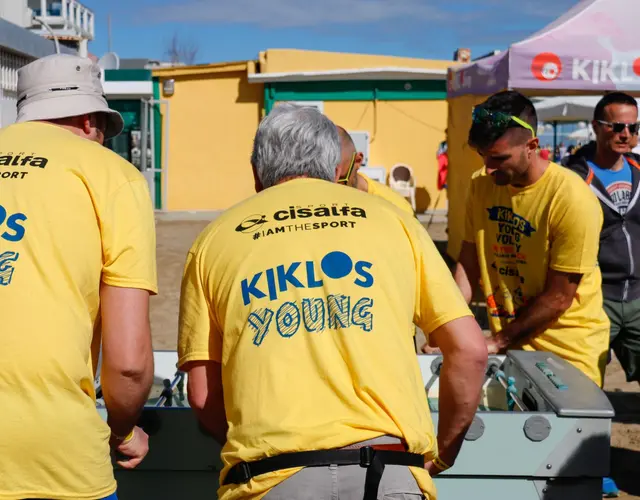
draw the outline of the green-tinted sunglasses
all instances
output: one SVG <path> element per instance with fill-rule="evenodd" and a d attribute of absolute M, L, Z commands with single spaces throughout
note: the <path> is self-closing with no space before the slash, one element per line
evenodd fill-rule
<path fill-rule="evenodd" d="M 472 118 L 474 123 L 490 122 L 496 128 L 506 130 L 509 126 L 510 122 L 513 121 L 519 125 L 531 131 L 533 137 L 536 138 L 536 133 L 531 126 L 519 118 L 502 112 L 490 112 L 483 108 L 475 107 L 473 111 Z"/>

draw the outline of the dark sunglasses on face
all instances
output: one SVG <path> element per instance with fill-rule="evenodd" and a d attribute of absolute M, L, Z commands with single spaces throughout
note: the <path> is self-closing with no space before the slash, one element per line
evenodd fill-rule
<path fill-rule="evenodd" d="M 630 123 L 630 124 L 618 122 L 609 122 L 602 120 L 597 120 L 598 123 L 605 125 L 611 128 L 614 133 L 622 133 L 626 127 L 631 135 L 636 135 L 638 132 L 640 127 L 640 123 Z"/>
<path fill-rule="evenodd" d="M 506 131 L 512 121 L 525 128 L 531 131 L 533 137 L 536 137 L 536 133 L 530 125 L 519 118 L 502 112 L 490 112 L 483 108 L 477 107 L 473 109 L 472 117 L 473 123 L 489 123 L 498 130 L 502 130 Z"/>

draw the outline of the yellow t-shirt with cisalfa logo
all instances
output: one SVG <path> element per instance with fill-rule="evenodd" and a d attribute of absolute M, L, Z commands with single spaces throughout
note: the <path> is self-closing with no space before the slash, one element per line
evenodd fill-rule
<path fill-rule="evenodd" d="M 415 215 L 413 209 L 410 203 L 403 197 L 387 186 L 381 183 L 364 176 L 366 179 L 368 188 L 367 193 L 378 196 L 390 202 L 402 210 L 412 215 Z"/>
<path fill-rule="evenodd" d="M 111 151 L 54 125 L 36 122 L 16 124 L 0 130 L 0 318 L 0 399 L 3 409 L 0 425 L 0 499 L 33 498 L 96 499 L 108 496 L 116 490 L 109 444 L 110 430 L 96 410 L 92 361 L 97 353 L 91 351 L 94 327 L 99 321 L 99 291 L 101 278 L 108 285 L 156 290 L 154 217 L 146 181 L 133 166 Z"/>
<path fill-rule="evenodd" d="M 480 268 L 480 275 L 492 332 L 498 332 L 509 322 L 516 318 L 519 310 L 532 302 L 544 289 L 548 270 L 582 275 L 573 303 L 561 317 L 544 331 L 518 342 L 511 348 L 553 352 L 575 365 L 596 383 L 602 385 L 609 339 L 609 321 L 603 309 L 603 299 L 601 289 L 601 273 L 597 263 L 599 239 L 603 218 L 599 202 L 583 181 L 573 172 L 551 163 L 536 184 L 523 188 L 496 185 L 491 176 L 481 175 L 472 180 L 468 201 L 465 240 L 476 244 Z"/>
<path fill-rule="evenodd" d="M 191 361 L 213 360 L 221 363 L 226 413 L 229 423 L 228 439 L 222 451 L 223 479 L 232 465 L 289 452 L 337 448 L 383 435 L 397 436 L 407 441 L 410 451 L 432 457 L 437 444 L 413 340 L 415 322 L 428 334 L 443 324 L 471 313 L 430 237 L 417 220 L 386 202 L 355 189 L 315 179 L 296 179 L 266 190 L 225 212 L 201 233 L 188 255 L 182 287 L 178 346 L 180 367 Z M 256 476 L 247 484 L 222 486 L 218 494 L 221 500 L 261 498 L 273 487 L 297 471 L 293 469 Z M 435 498 L 434 485 L 425 469 L 411 469 L 428 499 Z"/>

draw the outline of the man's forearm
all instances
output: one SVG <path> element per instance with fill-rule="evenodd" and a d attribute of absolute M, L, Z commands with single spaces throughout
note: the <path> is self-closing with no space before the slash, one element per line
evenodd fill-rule
<path fill-rule="evenodd" d="M 196 415 L 201 425 L 216 441 L 220 446 L 224 446 L 226 439 L 228 429 L 228 425 L 224 409 L 211 409 L 205 408 L 201 410 L 196 410 Z"/>
<path fill-rule="evenodd" d="M 124 437 L 133 429 L 139 418 L 150 391 L 153 381 L 153 358 L 151 357 L 142 371 L 127 373 L 121 373 L 103 367 L 101 379 L 103 396 L 108 413 L 108 424 L 115 436 Z"/>
<path fill-rule="evenodd" d="M 562 304 L 561 300 L 546 293 L 543 293 L 534 299 L 532 303 L 520 309 L 517 314 L 515 319 L 496 335 L 499 344 L 504 348 L 516 342 L 521 341 L 534 334 L 545 330 L 549 327 L 564 313 L 566 309 Z"/>
<path fill-rule="evenodd" d="M 444 356 L 440 377 L 438 433 L 438 445 L 441 459 L 452 466 L 458 454 L 468 428 L 471 423 L 476 412 L 481 396 L 478 383 L 484 376 L 486 368 L 486 358 L 480 358 L 476 356 L 468 356 L 463 353 L 448 356 Z"/>

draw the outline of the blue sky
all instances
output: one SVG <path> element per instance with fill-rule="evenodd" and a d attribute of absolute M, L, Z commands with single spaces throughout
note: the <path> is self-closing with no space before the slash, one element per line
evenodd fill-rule
<path fill-rule="evenodd" d="M 168 42 L 175 33 L 184 41 L 199 47 L 196 63 L 256 59 L 259 51 L 269 48 L 292 48 L 391 55 L 451 60 L 456 47 L 472 48 L 472 58 L 496 49 L 503 49 L 542 28 L 578 2 L 574 0 L 277 0 L 83 0 L 84 4 L 96 13 L 96 40 L 90 44 L 90 51 L 101 57 L 107 50 L 107 14 L 112 14 L 112 49 L 122 57 L 164 59 Z"/>

